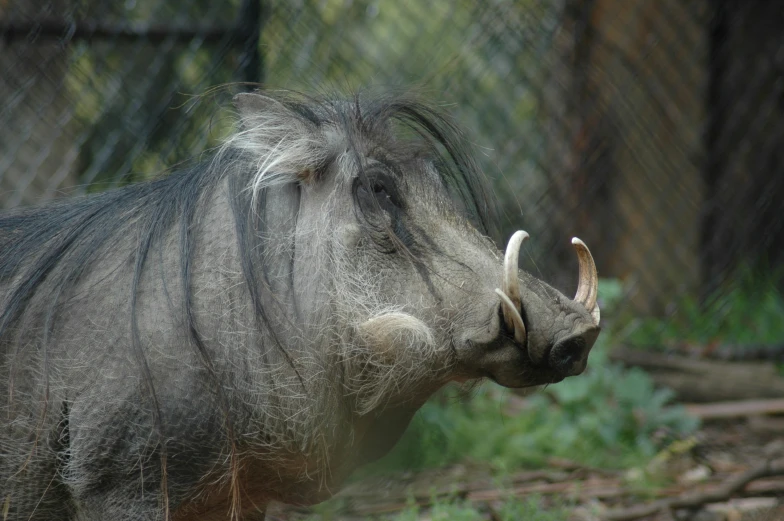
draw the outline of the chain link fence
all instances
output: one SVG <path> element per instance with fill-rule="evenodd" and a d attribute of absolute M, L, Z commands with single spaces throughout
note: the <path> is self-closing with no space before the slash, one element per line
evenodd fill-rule
<path fill-rule="evenodd" d="M 616 306 L 618 324 L 630 331 L 645 317 L 663 317 L 662 326 L 691 317 L 683 311 L 693 302 L 709 305 L 730 297 L 746 279 L 762 280 L 763 292 L 780 283 L 776 271 L 784 259 L 784 151 L 781 146 L 784 129 L 784 15 L 776 3 L 735 0 L 565 0 L 389 2 L 374 0 L 124 0 L 0 0 L 0 205 L 7 208 L 105 188 L 148 177 L 199 154 L 226 134 L 230 95 L 256 81 L 269 88 L 290 88 L 306 91 L 363 86 L 416 86 L 429 98 L 445 106 L 467 129 L 478 148 L 483 168 L 492 179 L 503 210 L 503 242 L 516 228 L 526 229 L 532 237 L 523 266 L 566 291 L 574 290 L 576 263 L 568 239 L 578 235 L 592 247 L 602 277 L 620 281 Z"/>

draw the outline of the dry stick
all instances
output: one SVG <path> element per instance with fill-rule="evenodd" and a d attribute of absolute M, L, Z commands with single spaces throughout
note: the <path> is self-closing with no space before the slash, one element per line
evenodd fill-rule
<path fill-rule="evenodd" d="M 765 399 L 734 401 L 718 402 L 703 404 L 683 404 L 688 413 L 701 419 L 721 419 L 768 414 L 784 413 L 784 399 Z"/>
<path fill-rule="evenodd" d="M 780 497 L 784 496 L 784 481 L 773 479 L 765 480 L 767 479 L 760 479 L 760 480 L 749 484 L 744 491 L 749 495 L 756 496 L 771 496 Z"/>
<path fill-rule="evenodd" d="M 585 498 L 615 498 L 629 493 L 620 487 L 616 481 L 602 480 L 596 480 L 592 482 L 582 482 L 577 484 L 569 483 L 546 483 L 515 487 L 507 489 L 482 490 L 466 493 L 466 499 L 472 502 L 488 502 L 510 497 L 523 497 L 535 494 L 561 494 L 574 495 Z"/>
<path fill-rule="evenodd" d="M 612 469 L 608 469 L 597 467 L 588 466 L 569 459 L 556 457 L 551 457 L 546 460 L 547 467 L 554 467 L 573 472 L 579 471 L 606 476 L 616 476 L 619 471 Z"/>
<path fill-rule="evenodd" d="M 674 498 L 661 500 L 645 505 L 641 505 L 625 509 L 617 509 L 608 511 L 604 515 L 605 521 L 629 521 L 658 513 L 658 512 L 680 508 L 696 508 L 708 503 L 725 501 L 745 487 L 751 481 L 765 477 L 784 475 L 784 458 L 765 462 L 741 474 L 727 479 L 723 484 L 713 491 L 702 493 L 687 494 Z"/>

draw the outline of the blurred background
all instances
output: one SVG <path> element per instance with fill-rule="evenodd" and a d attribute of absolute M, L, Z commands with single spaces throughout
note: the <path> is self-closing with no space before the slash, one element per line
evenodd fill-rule
<path fill-rule="evenodd" d="M 218 143 L 230 129 L 231 94 L 257 85 L 313 91 L 371 86 L 416 87 L 460 121 L 477 147 L 481 166 L 492 181 L 502 209 L 500 244 L 519 228 L 532 234 L 520 265 L 570 294 L 577 284 L 577 265 L 568 239 L 578 235 L 592 248 L 602 279 L 601 295 L 608 363 L 647 368 L 656 383 L 638 398 L 648 404 L 659 385 L 670 386 L 681 401 L 784 397 L 780 379 L 784 337 L 784 277 L 784 12 L 777 2 L 730 0 L 489 0 L 485 1 L 271 0 L 0 0 L 0 207 L 10 208 L 107 188 L 154 176 Z M 726 373 L 690 368 L 668 373 L 644 356 L 662 352 L 671 359 L 733 360 Z M 645 375 L 618 371 L 604 376 L 624 397 Z M 749 367 L 756 377 L 733 384 L 729 375 Z M 432 408 L 421 421 L 443 425 L 447 418 Z M 561 405 L 571 397 L 550 396 Z M 630 446 L 641 442 L 634 430 Z M 608 437 L 607 447 L 622 442 Z"/>

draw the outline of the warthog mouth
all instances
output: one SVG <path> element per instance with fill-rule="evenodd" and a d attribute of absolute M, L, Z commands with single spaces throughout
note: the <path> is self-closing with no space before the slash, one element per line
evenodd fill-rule
<path fill-rule="evenodd" d="M 565 376 L 554 373 L 548 375 L 538 375 L 534 377 L 532 382 L 528 383 L 519 389 L 527 389 L 540 387 L 558 383 L 564 380 Z"/>

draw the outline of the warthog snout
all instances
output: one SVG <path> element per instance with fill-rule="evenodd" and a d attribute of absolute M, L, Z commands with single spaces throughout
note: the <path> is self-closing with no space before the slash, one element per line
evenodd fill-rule
<path fill-rule="evenodd" d="M 529 236 L 525 231 L 517 231 L 509 240 L 504 259 L 502 287 L 495 290 L 500 299 L 504 325 L 520 348 L 526 349 L 532 361 L 539 366 L 545 366 L 560 378 L 577 375 L 583 372 L 587 364 L 588 355 L 599 333 L 600 310 L 597 303 L 598 277 L 594 261 L 588 247 L 578 238 L 571 239 L 579 260 L 579 281 L 575 299 L 569 300 L 548 286 L 538 281 L 528 285 L 528 275 L 518 269 L 518 259 L 520 247 Z M 523 280 L 522 286 L 525 290 L 521 291 L 521 276 Z"/>
<path fill-rule="evenodd" d="M 600 331 L 598 327 L 591 327 L 580 333 L 574 334 L 557 342 L 551 349 L 548 358 L 548 363 L 551 368 L 563 377 L 579 375 L 585 370 L 587 363 L 588 355 Z"/>

